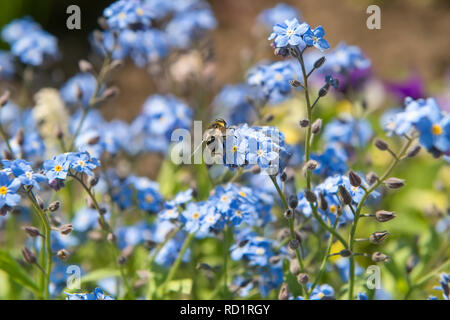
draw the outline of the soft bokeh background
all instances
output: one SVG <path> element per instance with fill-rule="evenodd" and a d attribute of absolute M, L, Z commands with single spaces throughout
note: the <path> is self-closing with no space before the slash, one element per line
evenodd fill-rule
<path fill-rule="evenodd" d="M 423 78 L 428 95 L 432 95 L 445 89 L 444 79 L 450 67 L 450 0 L 392 0 L 386 1 L 364 0 L 287 0 L 283 2 L 297 7 L 302 14 L 303 19 L 313 26 L 321 24 L 326 30 L 326 36 L 332 47 L 342 41 L 360 46 L 371 60 L 377 77 L 382 80 L 401 81 L 414 73 Z M 417 274 L 429 269 L 449 255 L 448 242 L 442 242 L 434 230 L 434 224 L 449 205 L 450 169 L 440 161 L 433 161 L 429 155 L 423 155 L 414 162 L 401 167 L 395 175 L 407 179 L 407 186 L 401 192 L 388 194 L 380 207 L 398 212 L 398 218 L 388 225 L 392 237 L 383 248 L 386 253 L 395 255 L 393 262 L 388 267 L 389 273 L 383 273 L 386 289 L 397 294 L 396 298 L 401 298 L 407 287 L 404 276 L 404 265 L 412 253 L 419 253 L 423 260 Z M 78 60 L 88 58 L 94 61 L 87 38 L 90 32 L 97 27 L 96 21 L 106 6 L 113 1 L 104 0 L 3 0 L 0 5 L 0 26 L 4 25 L 14 18 L 29 14 L 48 31 L 58 37 L 63 56 L 45 82 L 57 87 L 66 79 L 76 73 Z M 269 34 L 261 34 L 254 28 L 257 15 L 264 9 L 274 6 L 279 1 L 271 0 L 209 0 L 220 25 L 212 34 L 215 50 L 215 74 L 212 91 L 205 104 L 209 104 L 212 98 L 224 84 L 242 82 L 245 69 L 263 58 L 275 58 L 266 38 Z M 153 80 L 145 70 L 136 68 L 132 63 L 127 63 L 112 81 L 121 89 L 122 94 L 102 110 L 107 119 L 116 118 L 131 120 L 138 114 L 145 99 L 155 91 Z M 82 10 L 82 31 L 70 31 L 66 29 L 66 7 L 71 4 L 78 4 Z M 366 26 L 366 7 L 371 4 L 378 4 L 381 8 L 381 30 L 368 30 Z M 368 153 L 378 172 L 387 164 L 388 158 L 372 147 Z M 375 226 L 368 224 L 359 231 L 368 234 L 375 231 Z M 149 176 L 154 177 L 155 171 L 145 162 Z M 425 294 L 421 292 L 414 297 L 425 298 Z M 366 172 L 368 168 L 358 168 Z M 427 288 L 433 287 L 431 281 Z"/>
<path fill-rule="evenodd" d="M 321 24 L 325 28 L 328 39 L 332 47 L 342 41 L 360 46 L 372 61 L 377 75 L 383 79 L 400 80 L 415 72 L 422 76 L 431 90 L 442 85 L 442 80 L 450 65 L 450 38 L 448 34 L 450 27 L 450 2 L 446 0 L 394 0 L 386 1 L 364 0 L 304 0 L 290 1 L 283 1 L 298 8 L 304 20 L 313 26 Z M 56 74 L 63 79 L 75 73 L 78 60 L 89 55 L 90 47 L 87 41 L 88 34 L 97 27 L 97 19 L 108 4 L 113 2 L 109 0 L 4 0 L 0 5 L 0 25 L 4 25 L 14 18 L 29 14 L 40 23 L 51 33 L 57 35 L 64 55 L 58 66 L 60 70 Z M 254 28 L 257 15 L 264 9 L 274 6 L 279 0 L 209 0 L 220 25 L 213 33 L 217 63 L 216 86 L 217 91 L 222 84 L 242 81 L 242 73 L 253 61 L 245 60 L 250 56 L 254 58 L 273 57 L 269 46 L 261 46 L 261 38 L 267 38 L 267 34 L 255 34 Z M 119 98 L 108 110 L 109 116 L 131 119 L 138 113 L 141 105 L 153 90 L 148 74 L 130 64 L 117 78 L 118 84 L 127 95 L 127 103 Z M 67 16 L 66 9 L 70 4 L 78 4 L 82 10 L 82 30 L 69 31 L 65 28 Z M 381 6 L 381 30 L 369 30 L 366 26 L 366 9 L 371 3 Z"/>

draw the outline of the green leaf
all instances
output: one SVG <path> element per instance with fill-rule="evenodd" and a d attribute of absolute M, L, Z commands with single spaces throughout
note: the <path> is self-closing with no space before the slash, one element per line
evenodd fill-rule
<path fill-rule="evenodd" d="M 90 282 L 96 282 L 102 279 L 109 277 L 115 277 L 120 276 L 120 272 L 119 270 L 111 269 L 100 269 L 90 272 L 81 278 L 81 282 L 82 284 Z"/>
<path fill-rule="evenodd" d="M 177 292 L 182 294 L 184 295 L 188 295 L 191 293 L 192 287 L 193 282 L 192 279 L 183 279 L 179 280 L 174 280 L 168 283 L 168 290 L 173 292 Z"/>
<path fill-rule="evenodd" d="M 8 253 L 4 251 L 0 251 L 0 269 L 6 272 L 13 281 L 29 289 L 35 293 L 39 293 L 39 288 L 22 267 L 18 262 L 14 260 L 12 256 Z"/>

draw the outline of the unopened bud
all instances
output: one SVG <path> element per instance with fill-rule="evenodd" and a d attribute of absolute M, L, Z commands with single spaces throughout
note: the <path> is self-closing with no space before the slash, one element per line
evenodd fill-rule
<path fill-rule="evenodd" d="M 302 86 L 301 82 L 298 80 L 290 80 L 290 85 L 295 88 Z"/>
<path fill-rule="evenodd" d="M 123 265 L 126 264 L 127 260 L 124 256 L 120 256 L 118 259 L 118 263 L 119 265 Z"/>
<path fill-rule="evenodd" d="M 287 283 L 283 283 L 280 289 L 279 296 L 278 295 L 278 300 L 288 300 L 289 298 L 289 294 L 288 287 Z"/>
<path fill-rule="evenodd" d="M 4 149 L 3 152 L 3 156 L 4 160 L 13 160 L 14 157 L 12 153 L 8 150 Z"/>
<path fill-rule="evenodd" d="M 95 42 L 98 43 L 102 43 L 104 39 L 104 36 L 102 32 L 98 30 L 95 30 L 93 33 L 93 37 Z"/>
<path fill-rule="evenodd" d="M 405 180 L 393 177 L 388 179 L 384 182 L 386 186 L 390 189 L 397 189 L 402 188 L 405 184 L 405 182 L 403 181 Z"/>
<path fill-rule="evenodd" d="M 304 192 L 305 198 L 306 198 L 308 202 L 313 203 L 315 203 L 317 201 L 317 197 L 315 193 L 311 191 L 307 190 Z"/>
<path fill-rule="evenodd" d="M 24 138 L 25 138 L 24 134 L 24 130 L 22 128 L 17 132 L 16 139 L 17 143 L 19 146 L 23 146 L 24 144 Z"/>
<path fill-rule="evenodd" d="M 31 226 L 26 226 L 22 228 L 27 234 L 29 236 L 33 238 L 38 237 L 36 236 L 41 236 L 41 235 L 40 231 L 36 228 Z"/>
<path fill-rule="evenodd" d="M 380 210 L 375 213 L 375 217 L 378 222 L 386 222 L 391 220 L 395 218 L 396 217 L 395 213 L 383 210 Z"/>
<path fill-rule="evenodd" d="M 104 101 L 111 99 L 115 97 L 119 94 L 119 89 L 116 87 L 111 87 L 107 89 L 102 93 L 101 100 Z"/>
<path fill-rule="evenodd" d="M 107 240 L 110 242 L 114 242 L 116 241 L 116 237 L 114 233 L 109 233 L 107 236 Z"/>
<path fill-rule="evenodd" d="M 26 247 L 21 250 L 24 260 L 29 264 L 33 264 L 37 262 L 35 254 L 27 248 Z"/>
<path fill-rule="evenodd" d="M 324 211 L 326 211 L 328 208 L 328 203 L 323 193 L 320 193 L 319 195 L 318 204 L 319 208 Z"/>
<path fill-rule="evenodd" d="M 274 50 L 274 54 L 277 56 L 283 57 L 284 58 L 288 56 L 289 55 L 289 51 L 285 48 L 284 47 L 282 48 L 277 48 Z"/>
<path fill-rule="evenodd" d="M 359 187 L 361 185 L 362 181 L 362 180 L 359 175 L 355 173 L 355 172 L 351 170 L 349 173 L 349 176 L 350 184 L 355 187 Z"/>
<path fill-rule="evenodd" d="M 294 216 L 294 210 L 290 209 L 289 209 L 285 211 L 284 216 L 287 219 L 292 219 Z"/>
<path fill-rule="evenodd" d="M 383 140 L 379 139 L 376 139 L 374 143 L 375 147 L 382 151 L 385 151 L 389 149 L 389 147 L 388 143 Z"/>
<path fill-rule="evenodd" d="M 421 149 L 421 146 L 420 145 L 416 145 L 416 146 L 412 148 L 408 151 L 407 156 L 408 158 L 412 158 L 416 156 L 420 153 Z"/>
<path fill-rule="evenodd" d="M 314 171 L 319 165 L 319 163 L 317 161 L 313 160 L 309 160 L 309 161 L 305 163 L 304 169 L 308 170 L 309 171 Z"/>
<path fill-rule="evenodd" d="M 300 284 L 305 285 L 309 282 L 309 278 L 308 274 L 304 273 L 299 273 L 297 276 L 297 280 Z"/>
<path fill-rule="evenodd" d="M 291 239 L 293 240 L 290 240 L 288 246 L 289 244 L 289 248 L 293 250 L 297 250 L 299 248 L 300 244 L 299 240 L 295 239 Z"/>
<path fill-rule="evenodd" d="M 79 66 L 80 71 L 84 73 L 88 73 L 92 71 L 93 69 L 93 67 L 91 63 L 86 60 L 80 60 L 78 64 Z"/>
<path fill-rule="evenodd" d="M 385 240 L 389 234 L 387 231 L 378 231 L 380 232 L 375 232 L 370 235 L 369 240 L 370 242 L 374 244 L 378 244 Z"/>
<path fill-rule="evenodd" d="M 253 165 L 255 166 L 251 167 L 250 171 L 252 172 L 250 173 L 257 175 L 261 173 L 261 168 L 257 165 Z"/>
<path fill-rule="evenodd" d="M 370 172 L 366 175 L 366 179 L 368 183 L 372 185 L 373 184 L 379 180 L 378 175 L 374 172 Z"/>
<path fill-rule="evenodd" d="M 297 195 L 293 194 L 289 196 L 288 200 L 288 204 L 291 209 L 296 209 L 298 205 L 298 199 Z"/>
<path fill-rule="evenodd" d="M 344 249 L 339 252 L 340 256 L 346 258 L 344 257 L 349 257 L 353 254 L 352 253 L 351 251 L 347 249 Z"/>
<path fill-rule="evenodd" d="M 417 258 L 414 256 L 410 256 L 407 261 L 405 267 L 405 269 L 408 274 L 412 272 L 412 271 L 415 267 L 417 263 Z"/>
<path fill-rule="evenodd" d="M 102 29 L 107 30 L 109 29 L 109 26 L 105 17 L 99 17 L 97 20 L 98 23 Z M 98 30 L 97 32 L 99 32 Z"/>
<path fill-rule="evenodd" d="M 69 253 L 66 249 L 62 249 L 58 251 L 56 255 L 60 260 L 66 260 L 68 258 L 69 254 Z"/>
<path fill-rule="evenodd" d="M 55 201 L 53 202 L 49 205 L 48 210 L 51 212 L 55 212 L 60 208 L 61 204 L 61 202 L 59 201 Z"/>
<path fill-rule="evenodd" d="M 352 204 L 352 197 L 351 195 L 344 186 L 340 185 L 338 189 L 338 196 L 343 205 L 348 205 Z"/>
<path fill-rule="evenodd" d="M 98 184 L 99 180 L 99 177 L 95 175 L 96 176 L 89 177 L 88 182 L 88 183 L 90 187 L 94 187 Z"/>
<path fill-rule="evenodd" d="M 314 135 L 315 135 L 319 134 L 322 128 L 322 119 L 317 119 L 312 125 L 311 130 Z"/>
<path fill-rule="evenodd" d="M 4 107 L 9 101 L 10 97 L 10 90 L 9 92 L 8 90 L 4 92 L 0 97 L 0 107 Z"/>
<path fill-rule="evenodd" d="M 56 137 L 58 140 L 62 140 L 64 137 L 64 133 L 60 127 L 58 126 L 56 130 Z"/>
<path fill-rule="evenodd" d="M 99 135 L 97 136 L 95 136 L 89 139 L 87 142 L 88 145 L 94 145 L 98 144 L 101 138 Z"/>
<path fill-rule="evenodd" d="M 327 85 L 323 87 L 319 90 L 318 95 L 319 97 L 323 97 L 327 95 L 328 94 L 329 86 Z"/>
<path fill-rule="evenodd" d="M 325 63 L 326 59 L 324 56 L 315 61 L 314 66 L 315 69 L 318 69 L 319 68 Z"/>
<path fill-rule="evenodd" d="M 388 256 L 380 252 L 377 252 L 373 253 L 371 258 L 373 262 L 387 262 L 391 259 Z"/>
<path fill-rule="evenodd" d="M 73 230 L 73 228 L 72 224 L 66 224 L 62 226 L 61 226 L 59 230 L 61 234 L 66 235 L 70 234 Z"/>
<path fill-rule="evenodd" d="M 291 47 L 290 50 L 291 57 L 292 55 L 294 58 L 298 58 L 300 55 L 300 54 L 297 48 L 293 47 Z"/>
<path fill-rule="evenodd" d="M 280 256 L 273 256 L 269 258 L 269 263 L 273 265 L 275 265 L 279 263 L 282 259 L 282 257 Z"/>
<path fill-rule="evenodd" d="M 269 114 L 267 115 L 263 118 L 263 122 L 265 123 L 269 123 L 273 121 L 274 120 L 274 116 L 273 114 Z"/>
<path fill-rule="evenodd" d="M 289 268 L 289 270 L 291 274 L 296 275 L 300 273 L 300 268 L 298 260 L 297 261 L 296 257 L 292 259 L 290 259 Z"/>
<path fill-rule="evenodd" d="M 280 175 L 280 179 L 282 182 L 286 182 L 287 178 L 287 175 L 286 171 L 283 171 Z"/>
<path fill-rule="evenodd" d="M 37 203 L 42 210 L 46 207 L 45 206 L 44 202 L 41 197 L 36 194 L 35 197 Z"/>
<path fill-rule="evenodd" d="M 302 128 L 305 128 L 309 126 L 310 125 L 310 121 L 307 119 L 301 119 L 299 123 Z"/>

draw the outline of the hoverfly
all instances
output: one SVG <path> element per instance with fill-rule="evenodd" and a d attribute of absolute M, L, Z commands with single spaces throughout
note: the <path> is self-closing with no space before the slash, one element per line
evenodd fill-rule
<path fill-rule="evenodd" d="M 206 136 L 204 140 L 205 141 L 207 145 L 209 145 L 215 141 L 217 136 L 220 134 L 221 135 L 223 140 L 225 140 L 226 136 L 226 130 L 229 128 L 226 121 L 225 120 L 220 118 L 221 119 L 217 119 L 212 123 L 211 123 L 207 129 Z"/>

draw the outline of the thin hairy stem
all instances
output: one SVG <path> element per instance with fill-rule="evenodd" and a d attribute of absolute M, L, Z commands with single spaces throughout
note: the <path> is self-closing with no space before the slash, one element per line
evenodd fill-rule
<path fill-rule="evenodd" d="M 354 213 L 354 219 L 351 230 L 349 244 L 349 250 L 353 252 L 354 245 L 355 241 L 355 235 L 357 228 L 358 221 L 361 216 L 361 211 L 371 193 L 377 188 L 390 176 L 392 172 L 405 155 L 415 140 L 406 136 L 406 142 L 403 146 L 399 152 L 394 158 L 390 165 L 379 179 L 372 185 L 366 190 Z M 353 253 L 350 259 L 349 294 L 348 296 L 349 300 L 353 299 L 354 290 L 355 274 L 355 261 Z"/>

